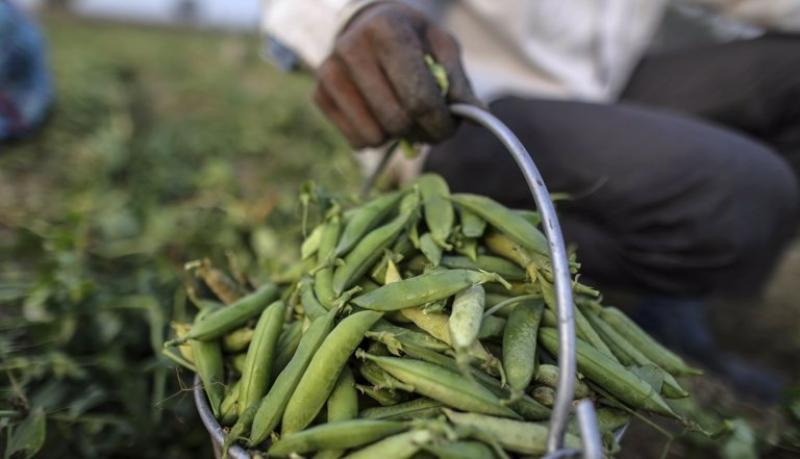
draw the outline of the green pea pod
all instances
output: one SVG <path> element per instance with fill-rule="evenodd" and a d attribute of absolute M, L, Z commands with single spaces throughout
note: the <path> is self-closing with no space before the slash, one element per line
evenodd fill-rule
<path fill-rule="evenodd" d="M 425 256 L 434 267 L 440 264 L 442 257 L 442 248 L 434 240 L 430 233 L 425 233 L 420 238 L 420 249 Z"/>
<path fill-rule="evenodd" d="M 459 413 L 445 408 L 445 414 L 450 421 L 458 426 L 470 429 L 478 434 L 495 440 L 504 448 L 519 453 L 537 455 L 542 455 L 546 453 L 546 448 L 548 429 L 545 425 L 506 419 L 474 413 Z M 565 437 L 565 447 L 570 448 L 580 448 L 580 439 L 568 433 Z"/>
<path fill-rule="evenodd" d="M 461 206 L 457 206 L 460 216 L 461 232 L 465 237 L 472 238 L 478 238 L 482 237 L 485 231 L 487 224 L 486 220 L 483 219 L 473 212 Z"/>
<path fill-rule="evenodd" d="M 333 305 L 336 296 L 333 287 L 333 260 L 335 255 L 335 251 L 341 230 L 341 222 L 338 215 L 333 215 L 325 225 L 323 230 L 319 247 L 317 261 L 319 266 L 324 266 L 315 273 L 313 286 L 315 295 L 319 301 L 326 309 L 330 309 Z"/>
<path fill-rule="evenodd" d="M 242 373 L 239 400 L 240 409 L 245 410 L 260 400 L 270 386 L 271 371 L 275 356 L 275 347 L 283 325 L 286 308 L 285 302 L 278 301 L 273 303 L 264 310 L 256 326 L 254 337 L 248 349 L 246 362 Z"/>
<path fill-rule="evenodd" d="M 623 365 L 628 366 L 634 365 L 639 366 L 650 366 L 655 367 L 660 374 L 663 381 L 661 388 L 662 394 L 669 398 L 677 398 L 688 397 L 689 393 L 676 381 L 674 377 L 656 364 L 642 353 L 639 349 L 635 347 L 612 327 L 595 314 L 590 312 L 585 315 L 607 343 Z"/>
<path fill-rule="evenodd" d="M 301 300 L 306 317 L 307 316 L 312 320 L 327 313 L 327 309 L 323 306 L 314 293 L 313 281 L 307 277 L 301 280 L 300 292 L 301 290 Z"/>
<path fill-rule="evenodd" d="M 423 208 L 425 221 L 431 233 L 433 240 L 442 247 L 449 247 L 447 241 L 451 232 L 455 218 L 453 206 L 449 199 L 450 192 L 446 182 L 440 176 L 433 174 L 424 174 L 416 180 L 423 200 Z"/>
<path fill-rule="evenodd" d="M 518 214 L 487 197 L 470 194 L 454 194 L 451 199 L 459 205 L 476 214 L 503 233 L 525 248 L 545 255 L 549 253 L 547 239 L 536 227 Z"/>
<path fill-rule="evenodd" d="M 222 425 L 230 425 L 237 421 L 238 413 L 238 396 L 241 383 L 241 380 L 237 380 L 236 382 L 228 387 L 220 408 L 220 417 Z"/>
<path fill-rule="evenodd" d="M 219 418 L 220 412 L 220 407 L 225 394 L 225 388 L 224 383 L 225 379 L 224 366 L 221 346 L 219 341 L 199 341 L 194 339 L 190 341 L 193 361 L 197 372 L 201 380 L 214 416 Z M 213 317 L 213 312 L 205 313 L 202 310 L 198 315 L 194 323 L 193 329 L 201 325 L 206 321 Z"/>
<path fill-rule="evenodd" d="M 249 430 L 258 408 L 258 404 L 253 404 L 240 414 L 235 424 L 231 428 L 226 436 L 222 446 L 222 450 L 223 454 L 222 459 L 227 459 L 229 448 L 236 442 L 243 439 Z"/>
<path fill-rule="evenodd" d="M 285 434 L 301 430 L 308 426 L 318 414 L 334 387 L 343 368 L 349 358 L 363 339 L 365 333 L 381 318 L 382 314 L 371 311 L 361 311 L 353 314 L 341 321 L 326 338 L 314 355 L 287 404 L 283 414 L 282 431 Z"/>
<path fill-rule="evenodd" d="M 459 256 L 447 255 L 442 257 L 441 264 L 447 268 L 456 269 L 464 269 L 481 270 L 495 273 L 501 276 L 508 281 L 524 281 L 527 277 L 525 271 L 512 262 L 502 258 L 489 255 L 478 255 L 475 261 L 465 256 Z"/>
<path fill-rule="evenodd" d="M 342 256 L 347 254 L 362 238 L 365 234 L 373 228 L 391 212 L 403 196 L 401 191 L 382 195 L 363 205 L 354 210 L 352 214 L 348 219 L 335 250 L 336 256 Z"/>
<path fill-rule="evenodd" d="M 538 364 L 534 378 L 536 383 L 545 385 L 552 388 L 558 388 L 558 377 L 559 369 L 557 366 L 549 364 Z M 589 397 L 591 393 L 587 385 L 580 380 L 576 380 L 574 387 L 574 399 L 580 399 Z"/>
<path fill-rule="evenodd" d="M 396 405 L 407 400 L 406 393 L 392 389 L 380 388 L 370 385 L 357 385 L 356 387 L 359 392 L 374 400 L 383 407 Z"/>
<path fill-rule="evenodd" d="M 601 318 L 613 328 L 653 362 L 671 374 L 676 376 L 691 375 L 701 375 L 702 371 L 690 367 L 677 355 L 665 348 L 651 337 L 621 311 L 612 307 L 608 307 L 603 309 L 600 313 Z"/>
<path fill-rule="evenodd" d="M 439 340 L 426 333 L 423 333 L 395 325 L 385 320 L 379 320 L 372 329 L 374 333 L 385 333 L 389 334 L 403 342 L 410 342 L 426 348 L 438 351 L 446 351 L 451 348 L 446 342 Z"/>
<path fill-rule="evenodd" d="M 536 371 L 536 354 L 537 334 L 544 308 L 542 304 L 534 301 L 527 301 L 519 304 L 510 315 L 503 336 L 503 366 L 506 371 L 507 382 L 513 391 L 522 392 L 528 387 Z"/>
<path fill-rule="evenodd" d="M 246 361 L 246 352 L 245 352 L 234 355 L 230 360 L 231 366 L 235 372 L 241 375 L 245 365 Z"/>
<path fill-rule="evenodd" d="M 483 340 L 485 339 L 502 338 L 506 325 L 507 321 L 503 318 L 491 316 L 484 316 L 482 320 L 478 335 L 478 339 Z"/>
<path fill-rule="evenodd" d="M 296 351 L 303 336 L 303 322 L 298 320 L 285 325 L 276 345 L 276 355 L 272 370 L 272 378 L 274 381 L 292 359 Z"/>
<path fill-rule="evenodd" d="M 453 301 L 451 312 L 448 322 L 449 332 L 454 348 L 458 351 L 462 352 L 472 346 L 478 338 L 481 326 L 485 304 L 485 292 L 482 286 L 476 285 L 456 294 Z"/>
<path fill-rule="evenodd" d="M 620 364 L 582 340 L 576 338 L 576 346 L 577 366 L 579 371 L 588 378 L 616 398 L 634 408 L 642 408 L 663 415 L 678 418 L 661 397 L 650 385 L 629 371 Z M 558 334 L 556 330 L 551 328 L 541 328 L 539 334 L 539 339 L 543 346 L 553 355 L 558 355 Z"/>
<path fill-rule="evenodd" d="M 251 427 L 249 445 L 254 446 L 264 441 L 278 424 L 293 392 L 306 370 L 313 357 L 328 335 L 333 327 L 336 312 L 332 310 L 326 314 L 314 320 L 300 340 L 297 350 L 286 367 L 278 376 L 266 396 L 261 401 Z"/>
<path fill-rule="evenodd" d="M 412 457 L 419 451 L 421 447 L 429 442 L 433 439 L 433 435 L 427 430 L 414 430 L 392 436 L 356 451 L 344 458 L 349 459 L 372 459 L 376 458 L 387 459 L 408 459 Z"/>
<path fill-rule="evenodd" d="M 631 416 L 623 410 L 613 408 L 599 407 L 596 411 L 597 424 L 601 433 L 615 432 L 630 422 Z M 573 418 L 568 425 L 568 431 L 575 435 L 580 435 L 580 428 L 576 418 Z"/>
<path fill-rule="evenodd" d="M 375 387 L 379 389 L 401 390 L 408 392 L 413 392 L 413 388 L 399 381 L 373 362 L 368 361 L 364 361 L 359 364 L 358 369 L 361 376 Z"/>
<path fill-rule="evenodd" d="M 358 393 L 355 387 L 355 383 L 352 372 L 349 367 L 345 366 L 333 391 L 327 402 L 327 422 L 329 423 L 354 419 L 358 417 Z M 340 449 L 327 449 L 321 451 L 314 456 L 314 459 L 337 459 L 344 454 L 344 450 Z"/>
<path fill-rule="evenodd" d="M 336 269 L 333 276 L 333 288 L 336 296 L 340 295 L 362 277 L 381 256 L 384 250 L 389 247 L 396 238 L 408 224 L 414 216 L 419 199 L 417 194 L 408 194 L 401 204 L 401 212 L 391 221 L 367 234 L 346 256 L 343 264 Z"/>
<path fill-rule="evenodd" d="M 434 443 L 423 446 L 423 450 L 427 451 L 439 459 L 493 459 L 495 455 L 492 449 L 486 444 L 476 441 L 458 441 L 439 444 Z"/>
<path fill-rule="evenodd" d="M 397 404 L 390 406 L 375 407 L 364 410 L 358 415 L 362 418 L 371 419 L 404 420 L 409 420 L 433 417 L 441 413 L 442 403 L 428 398 L 421 397 L 410 401 Z"/>
<path fill-rule="evenodd" d="M 573 308 L 573 314 L 575 322 L 576 335 L 591 344 L 591 345 L 611 359 L 618 362 L 617 358 L 595 330 L 579 308 Z M 554 286 L 543 278 L 539 278 L 539 282 L 545 302 L 548 308 L 555 312 L 557 308 L 554 289 Z"/>
<path fill-rule="evenodd" d="M 269 448 L 268 455 L 275 457 L 286 457 L 292 454 L 301 454 L 324 449 L 346 449 L 361 446 L 407 429 L 407 424 L 402 422 L 378 420 L 357 419 L 324 424 L 304 430 L 285 434 Z"/>
<path fill-rule="evenodd" d="M 279 292 L 277 286 L 268 282 L 254 292 L 249 294 L 230 305 L 214 310 L 201 322 L 194 325 L 189 333 L 183 338 L 165 343 L 165 346 L 182 343 L 190 339 L 208 341 L 216 339 L 241 326 L 253 317 L 262 312 L 268 303 L 278 297 Z"/>
<path fill-rule="evenodd" d="M 234 353 L 239 352 L 247 348 L 252 338 L 254 331 L 251 327 L 243 327 L 225 335 L 222 339 L 223 350 L 227 352 Z"/>
<path fill-rule="evenodd" d="M 531 394 L 534 399 L 543 405 L 547 407 L 552 408 L 555 402 L 555 391 L 553 388 L 546 386 L 539 386 L 535 387 Z"/>
<path fill-rule="evenodd" d="M 514 411 L 503 405 L 497 397 L 490 391 L 477 383 L 466 380 L 458 373 L 430 363 L 413 359 L 389 357 L 379 357 L 364 353 L 358 353 L 373 361 L 390 374 L 404 383 L 413 387 L 415 392 L 453 407 L 469 411 L 517 418 L 518 416 Z"/>
<path fill-rule="evenodd" d="M 458 292 L 475 285 L 497 280 L 500 276 L 490 273 L 460 269 L 453 270 L 441 270 L 433 271 L 400 281 L 385 285 L 371 292 L 353 298 L 352 303 L 363 308 L 381 311 L 391 311 L 418 306 L 448 298 Z"/>
<path fill-rule="evenodd" d="M 401 344 L 402 349 L 409 357 L 431 363 L 455 372 L 460 372 L 459 364 L 452 358 L 431 350 L 403 340 L 402 336 L 396 340 Z M 548 419 L 551 411 L 526 395 L 522 397 L 512 401 L 509 405 L 513 410 L 527 420 L 539 420 Z M 510 397 L 509 392 L 500 381 L 478 369 L 473 368 L 472 375 L 478 383 L 492 392 L 495 396 L 506 399 Z M 378 339 L 386 340 L 387 346 L 391 346 L 392 342 L 386 335 L 378 335 Z"/>
<path fill-rule="evenodd" d="M 301 245 L 301 259 L 306 259 L 310 257 L 315 254 L 318 250 L 320 245 L 322 234 L 323 229 L 325 225 L 321 224 L 313 229 L 309 236 L 305 238 Z"/>

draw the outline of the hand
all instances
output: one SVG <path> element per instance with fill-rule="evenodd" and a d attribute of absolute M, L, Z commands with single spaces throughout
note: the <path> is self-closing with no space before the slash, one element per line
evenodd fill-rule
<path fill-rule="evenodd" d="M 401 137 L 430 142 L 440 141 L 452 134 L 456 123 L 448 111 L 447 105 L 454 102 L 479 103 L 474 95 L 461 63 L 458 43 L 450 34 L 428 20 L 421 12 L 404 5 L 392 3 L 378 3 L 363 10 L 351 21 L 335 41 L 334 50 L 317 70 L 317 84 L 314 96 L 315 102 L 344 135 L 353 147 L 358 148 L 381 145 L 390 138 Z M 450 85 L 446 98 L 442 94 L 424 59 L 425 54 L 429 54 L 446 69 Z"/>

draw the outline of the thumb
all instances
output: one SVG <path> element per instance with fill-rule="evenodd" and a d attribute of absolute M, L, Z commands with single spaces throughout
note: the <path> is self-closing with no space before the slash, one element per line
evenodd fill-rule
<path fill-rule="evenodd" d="M 427 32 L 427 40 L 430 47 L 430 52 L 437 62 L 446 70 L 449 83 L 449 88 L 446 98 L 449 103 L 464 103 L 486 108 L 486 105 L 475 95 L 468 77 L 463 67 L 460 52 L 460 47 L 457 41 L 448 33 L 442 29 L 434 26 L 429 28 Z"/>

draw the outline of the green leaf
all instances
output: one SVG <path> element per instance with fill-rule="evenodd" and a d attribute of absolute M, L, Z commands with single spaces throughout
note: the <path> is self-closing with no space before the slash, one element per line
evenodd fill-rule
<path fill-rule="evenodd" d="M 752 428 L 742 419 L 735 419 L 729 422 L 733 430 L 731 435 L 725 442 L 720 450 L 721 457 L 725 459 L 757 459 L 759 456 L 756 447 L 756 436 Z"/>
<path fill-rule="evenodd" d="M 40 450 L 44 443 L 46 434 L 46 417 L 42 410 L 37 408 L 30 413 L 27 418 L 14 429 L 5 454 L 5 458 L 24 459 L 31 458 Z"/>

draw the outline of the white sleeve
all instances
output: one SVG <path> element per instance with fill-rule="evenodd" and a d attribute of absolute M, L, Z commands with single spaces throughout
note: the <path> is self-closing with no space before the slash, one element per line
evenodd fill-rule
<path fill-rule="evenodd" d="M 694 3 L 710 7 L 727 16 L 770 30 L 789 32 L 800 32 L 800 0 L 692 0 Z"/>
<path fill-rule="evenodd" d="M 300 56 L 306 65 L 316 69 L 328 54 L 332 44 L 340 28 L 357 12 L 367 6 L 381 0 L 262 0 L 262 29 Z"/>

